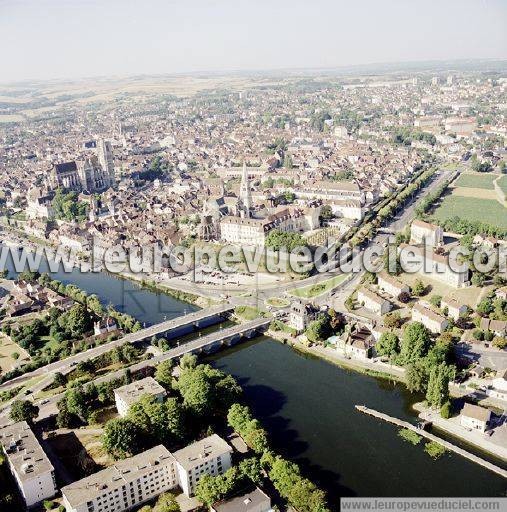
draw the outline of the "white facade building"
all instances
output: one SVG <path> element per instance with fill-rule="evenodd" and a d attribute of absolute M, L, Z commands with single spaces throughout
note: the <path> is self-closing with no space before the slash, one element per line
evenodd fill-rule
<path fill-rule="evenodd" d="M 358 292 L 357 297 L 358 302 L 364 306 L 367 309 L 376 314 L 381 315 L 385 314 L 391 310 L 391 304 L 388 300 L 381 297 L 375 293 L 365 288 L 361 288 Z"/>
<path fill-rule="evenodd" d="M 485 432 L 489 424 L 491 417 L 491 411 L 487 409 L 473 404 L 465 403 L 460 415 L 460 423 L 464 428 L 476 430 L 483 432 Z"/>
<path fill-rule="evenodd" d="M 411 243 L 430 245 L 434 247 L 437 247 L 443 244 L 443 230 L 440 226 L 422 221 L 418 220 L 413 220 L 411 227 Z"/>
<path fill-rule="evenodd" d="M 200 479 L 205 474 L 216 476 L 222 474 L 231 467 L 231 458 L 232 448 L 221 438 L 214 433 L 213 435 L 192 444 L 174 453 L 174 457 L 176 461 L 178 479 L 180 487 L 187 496 L 193 496 L 196 486 Z"/>
<path fill-rule="evenodd" d="M 122 512 L 156 497 L 160 494 L 175 488 L 178 484 L 175 459 L 164 446 L 160 445 L 127 459 L 117 461 L 114 465 L 62 488 L 63 503 L 66 508 L 67 512 Z"/>
<path fill-rule="evenodd" d="M 379 289 L 387 293 L 393 297 L 398 297 L 402 293 L 410 293 L 410 289 L 408 285 L 403 283 L 398 279 L 390 275 L 386 272 L 381 272 L 383 273 L 378 274 L 378 280 L 377 282 Z"/>
<path fill-rule="evenodd" d="M 143 395 L 148 395 L 156 398 L 159 403 L 163 401 L 166 395 L 165 389 L 152 377 L 147 377 L 145 378 L 128 384 L 114 390 L 115 401 L 118 412 L 121 417 L 126 415 L 131 405 L 138 401 Z"/>
<path fill-rule="evenodd" d="M 13 475 L 27 507 L 31 507 L 46 499 L 51 498 L 57 493 L 57 489 L 54 474 L 54 469 L 36 437 L 26 422 L 22 421 L 0 428 L 0 443 L 3 448 L 10 470 Z"/>
<path fill-rule="evenodd" d="M 433 333 L 443 333 L 449 324 L 448 320 L 444 317 L 426 307 L 419 303 L 418 303 L 413 306 L 412 311 L 412 320 L 417 321 L 421 323 L 428 329 Z"/>
<path fill-rule="evenodd" d="M 461 288 L 469 285 L 469 269 L 467 264 L 459 264 L 455 261 L 452 267 L 449 261 L 449 257 L 444 255 L 440 255 L 424 247 L 412 246 L 405 244 L 400 244 L 398 250 L 403 270 L 409 273 L 418 273 L 430 278 L 435 279 L 455 288 Z"/>

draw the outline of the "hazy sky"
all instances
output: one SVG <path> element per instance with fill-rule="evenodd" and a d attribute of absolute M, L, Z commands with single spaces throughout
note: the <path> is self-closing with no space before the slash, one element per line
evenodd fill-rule
<path fill-rule="evenodd" d="M 507 0 L 139 0 L 0 0 L 0 82 L 29 78 L 59 78 L 102 75 L 307 67 L 332 67 L 368 63 L 471 58 L 507 58 Z"/>

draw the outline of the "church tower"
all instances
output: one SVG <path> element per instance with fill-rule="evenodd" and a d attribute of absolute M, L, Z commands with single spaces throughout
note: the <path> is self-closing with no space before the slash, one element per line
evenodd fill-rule
<path fill-rule="evenodd" d="M 97 143 L 97 156 L 105 178 L 107 181 L 106 189 L 108 187 L 114 187 L 116 182 L 115 177 L 113 157 L 113 152 L 112 147 L 110 142 L 100 139 Z"/>
<path fill-rule="evenodd" d="M 242 178 L 240 188 L 240 192 L 239 196 L 240 202 L 240 208 L 242 216 L 247 217 L 251 217 L 252 200 L 249 180 L 247 170 L 246 164 L 244 161 L 243 165 Z"/>

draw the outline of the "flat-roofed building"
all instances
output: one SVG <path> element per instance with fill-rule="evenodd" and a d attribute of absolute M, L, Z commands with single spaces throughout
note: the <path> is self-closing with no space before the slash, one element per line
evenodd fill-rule
<path fill-rule="evenodd" d="M 182 449 L 174 453 L 176 461 L 179 484 L 183 491 L 188 496 L 192 496 L 198 483 L 202 476 L 206 474 L 214 476 L 222 474 L 231 467 L 231 457 L 232 449 L 230 445 L 216 434 L 213 434 Z"/>
<path fill-rule="evenodd" d="M 255 488 L 255 490 L 239 496 L 237 496 L 228 500 L 219 502 L 215 504 L 211 507 L 212 512 L 272 512 L 271 499 L 260 488 Z"/>
<path fill-rule="evenodd" d="M 3 448 L 8 464 L 27 507 L 31 507 L 46 499 L 53 497 L 57 492 L 53 466 L 27 422 L 23 421 L 8 425 L 0 429 L 0 442 Z"/>
<path fill-rule="evenodd" d="M 147 377 L 145 378 L 128 384 L 114 390 L 116 407 L 120 416 L 125 416 L 129 410 L 130 406 L 136 402 L 145 395 L 148 395 L 156 398 L 160 403 L 166 397 L 166 390 L 152 377 Z"/>
<path fill-rule="evenodd" d="M 175 459 L 171 453 L 161 444 L 135 456 L 117 461 L 111 466 L 62 488 L 63 503 L 66 508 L 67 512 L 121 512 L 140 505 L 156 497 L 161 494 L 177 487 L 178 482 Z"/>
<path fill-rule="evenodd" d="M 412 309 L 412 320 L 417 321 L 421 323 L 428 329 L 433 333 L 442 333 L 446 329 L 449 324 L 448 320 L 444 317 L 435 312 L 430 309 L 419 303 L 416 303 Z"/>

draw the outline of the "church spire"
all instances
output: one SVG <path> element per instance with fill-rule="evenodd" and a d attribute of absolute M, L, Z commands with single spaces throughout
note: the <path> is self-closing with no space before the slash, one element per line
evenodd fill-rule
<path fill-rule="evenodd" d="M 252 202 L 250 186 L 247 169 L 245 161 L 243 163 L 242 178 L 240 188 L 240 198 L 243 209 L 246 217 L 250 217 L 252 205 Z"/>

